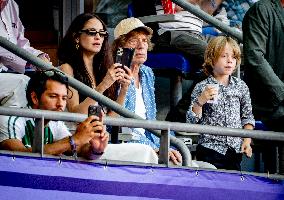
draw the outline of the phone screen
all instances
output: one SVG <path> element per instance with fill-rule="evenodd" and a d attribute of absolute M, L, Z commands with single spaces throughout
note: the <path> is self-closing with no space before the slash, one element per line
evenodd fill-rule
<path fill-rule="evenodd" d="M 100 117 L 101 119 L 101 110 L 102 110 L 101 106 L 97 105 L 90 105 L 88 108 L 88 116 L 94 115 Z"/>
<path fill-rule="evenodd" d="M 133 57 L 135 49 L 131 48 L 118 48 L 116 55 L 116 57 L 115 62 L 118 63 L 122 64 L 123 67 L 124 65 L 130 68 L 130 67 Z"/>

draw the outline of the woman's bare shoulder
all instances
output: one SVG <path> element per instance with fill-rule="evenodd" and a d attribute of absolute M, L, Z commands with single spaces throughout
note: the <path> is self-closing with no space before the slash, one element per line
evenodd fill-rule
<path fill-rule="evenodd" d="M 61 70 L 65 73 L 69 75 L 74 76 L 73 73 L 73 69 L 71 65 L 67 63 L 63 64 L 59 67 L 60 69 Z"/>

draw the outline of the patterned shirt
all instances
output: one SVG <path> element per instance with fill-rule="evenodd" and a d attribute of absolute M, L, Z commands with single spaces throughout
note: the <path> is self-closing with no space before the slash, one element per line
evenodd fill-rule
<path fill-rule="evenodd" d="M 227 0 L 223 1 L 220 8 L 224 7 L 227 13 L 227 17 L 230 22 L 230 26 L 232 27 L 236 27 L 241 29 L 244 16 L 247 11 L 254 3 L 258 1 L 259 0 Z"/>
<path fill-rule="evenodd" d="M 211 104 L 207 103 L 203 105 L 202 112 L 202 116 L 197 116 L 192 110 L 193 104 L 197 102 L 197 99 L 208 83 L 209 84 L 218 84 L 217 80 L 213 76 L 209 76 L 208 78 L 201 82 L 196 85 L 192 93 L 191 98 L 192 103 L 187 113 L 187 122 L 192 123 L 196 123 L 206 125 L 225 127 L 234 128 L 241 128 L 247 124 L 255 125 L 255 121 L 252 113 L 252 109 L 250 96 L 248 87 L 243 81 L 230 75 L 228 87 L 220 84 L 219 83 L 218 102 L 215 104 Z M 212 149 L 224 155 L 226 154 L 228 147 L 232 147 L 234 149 L 239 153 L 241 149 L 242 138 L 238 137 L 223 136 L 219 136 L 206 134 L 202 134 L 199 140 L 199 144 L 203 145 L 204 147 Z"/>
<path fill-rule="evenodd" d="M 143 64 L 140 68 L 139 73 L 141 80 L 140 78 L 140 82 L 142 89 L 142 95 L 144 102 L 146 110 L 146 119 L 149 120 L 154 120 L 156 119 L 156 115 L 157 109 L 156 111 L 155 92 L 155 86 L 154 88 L 155 78 L 152 69 L 144 65 Z M 146 130 L 144 134 L 142 134 L 135 129 L 132 129 L 136 134 L 140 136 L 140 139 L 131 142 L 136 143 L 134 142 L 149 145 L 154 148 L 154 149 L 159 147 L 159 138 L 154 135 L 148 131 Z M 127 92 L 124 105 L 127 109 L 135 113 L 136 93 L 134 82 L 134 80 L 132 80 Z"/>

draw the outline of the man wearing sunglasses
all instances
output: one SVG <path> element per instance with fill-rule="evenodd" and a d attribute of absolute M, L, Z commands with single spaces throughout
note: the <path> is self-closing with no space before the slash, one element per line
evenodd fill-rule
<path fill-rule="evenodd" d="M 97 159 L 102 155 L 107 145 L 108 139 L 108 135 L 105 130 L 103 123 L 97 116 L 89 116 L 86 120 L 79 124 L 74 134 L 72 136 L 62 121 L 44 120 L 44 152 L 47 154 L 57 155 L 64 154 L 77 156 L 77 155 L 90 159 Z M 56 111 L 61 112 L 65 110 L 66 104 L 68 97 L 68 78 L 63 76 L 57 70 L 49 70 L 34 73 L 28 84 L 26 94 L 29 106 L 33 109 L 38 109 Z M 15 151 L 31 152 L 33 143 L 35 119 L 29 118 L 25 118 L 14 116 L 0 116 L 0 149 Z"/>

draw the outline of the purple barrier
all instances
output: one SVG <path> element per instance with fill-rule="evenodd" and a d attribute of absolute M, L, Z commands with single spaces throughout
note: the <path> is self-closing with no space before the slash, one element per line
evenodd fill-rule
<path fill-rule="evenodd" d="M 250 199 L 284 199 L 284 182 L 267 179 L 250 175 L 245 175 L 212 171 L 205 171 L 201 170 L 197 171 L 190 169 L 135 166 L 116 165 L 112 164 L 107 166 L 95 163 L 64 160 L 61 162 L 55 159 L 45 158 L 36 158 L 24 156 L 15 156 L 14 158 L 10 155 L 0 154 L 0 199 L 42 199 L 40 200 L 51 199 L 85 200 L 92 199 L 121 199 L 125 200 L 136 199 L 210 199 Z"/>

